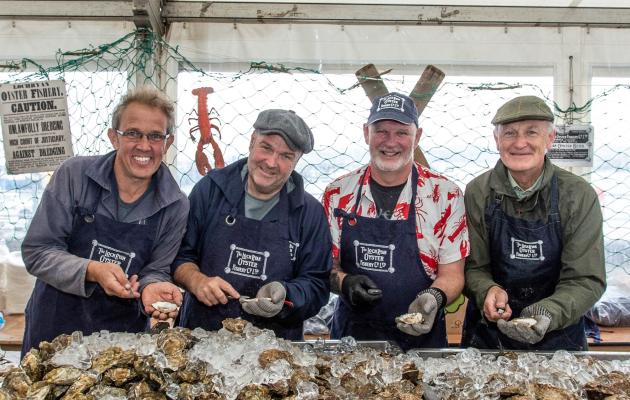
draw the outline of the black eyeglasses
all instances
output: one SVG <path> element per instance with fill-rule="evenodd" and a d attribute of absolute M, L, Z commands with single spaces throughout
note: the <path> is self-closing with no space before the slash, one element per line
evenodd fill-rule
<path fill-rule="evenodd" d="M 118 134 L 129 139 L 133 141 L 141 141 L 143 136 L 146 136 L 148 141 L 156 143 L 164 141 L 168 135 L 163 133 L 158 132 L 144 133 L 136 130 L 132 130 L 122 131 L 115 129 Z"/>

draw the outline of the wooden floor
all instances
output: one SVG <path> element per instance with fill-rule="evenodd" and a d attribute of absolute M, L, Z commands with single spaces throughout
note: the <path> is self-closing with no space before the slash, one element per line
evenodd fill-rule
<path fill-rule="evenodd" d="M 599 351 L 630 351 L 630 327 L 617 328 L 605 327 L 600 327 L 601 337 L 602 339 L 600 343 L 594 343 L 592 339 L 589 339 L 589 346 L 590 350 Z M 0 348 L 7 351 L 20 350 L 24 331 L 24 315 L 21 314 L 5 316 L 6 322 L 5 326 L 0 332 Z M 460 340 L 460 333 L 448 333 L 449 346 L 458 347 Z M 310 339 L 318 338 L 315 336 L 311 336 Z"/>

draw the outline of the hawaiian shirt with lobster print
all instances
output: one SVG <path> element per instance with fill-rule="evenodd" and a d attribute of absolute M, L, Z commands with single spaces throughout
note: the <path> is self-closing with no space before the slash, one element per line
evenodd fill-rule
<path fill-rule="evenodd" d="M 463 195 L 459 187 L 444 176 L 436 173 L 417 163 L 413 164 L 418 171 L 417 194 L 415 207 L 416 233 L 420 258 L 427 274 L 433 280 L 437 275 L 438 265 L 452 263 L 469 255 L 469 244 Z M 332 246 L 333 258 L 339 259 L 342 220 L 334 216 L 334 209 L 339 208 L 352 213 L 355 203 L 355 198 L 361 178 L 366 171 L 357 215 L 377 218 L 377 208 L 370 191 L 371 167 L 368 165 L 338 178 L 326 187 L 322 202 L 329 222 L 333 242 Z M 408 217 L 412 192 L 410 175 L 407 182 L 401 193 L 391 218 L 395 220 L 402 220 Z"/>

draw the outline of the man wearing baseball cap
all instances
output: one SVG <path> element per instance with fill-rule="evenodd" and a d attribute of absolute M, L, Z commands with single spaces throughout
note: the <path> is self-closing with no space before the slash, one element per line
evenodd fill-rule
<path fill-rule="evenodd" d="M 181 312 L 179 325 L 190 328 L 201 327 L 208 330 L 219 330 L 223 319 L 241 317 L 260 327 L 274 330 L 277 336 L 287 339 L 302 340 L 302 321 L 316 314 L 329 298 L 330 250 L 330 234 L 324 212 L 318 201 L 304 190 L 303 179 L 294 169 L 301 156 L 314 148 L 313 134 L 302 118 L 290 110 L 270 109 L 261 112 L 255 122 L 247 159 L 241 159 L 222 169 L 212 171 L 195 185 L 190 195 L 191 208 L 186 233 L 172 268 L 175 280 L 187 290 Z"/>
<path fill-rule="evenodd" d="M 369 164 L 339 178 L 330 184 L 324 193 L 323 204 L 329 219 L 333 242 L 333 271 L 331 275 L 331 289 L 341 296 L 333 318 L 331 334 L 333 338 L 352 336 L 359 340 L 393 340 L 404 350 L 422 347 L 447 347 L 447 340 L 443 307 L 460 295 L 464 284 L 464 259 L 468 253 L 468 241 L 462 193 L 457 186 L 446 178 L 413 161 L 413 151 L 419 141 L 422 131 L 418 126 L 418 112 L 412 99 L 399 93 L 390 93 L 374 100 L 367 123 L 363 127 L 364 137 L 370 152 Z M 408 319 L 399 317 L 408 313 L 415 313 Z"/>
<path fill-rule="evenodd" d="M 466 261 L 466 293 L 469 298 L 462 345 L 467 347 L 536 350 L 587 350 L 583 315 L 601 296 L 606 286 L 601 211 L 597 196 L 592 187 L 581 178 L 552 164 L 546 154 L 555 139 L 554 115 L 543 99 L 533 96 L 521 96 L 510 100 L 500 107 L 493 119 L 494 136 L 500 159 L 493 169 L 472 180 L 466 187 L 465 200 L 471 247 L 470 255 Z"/>

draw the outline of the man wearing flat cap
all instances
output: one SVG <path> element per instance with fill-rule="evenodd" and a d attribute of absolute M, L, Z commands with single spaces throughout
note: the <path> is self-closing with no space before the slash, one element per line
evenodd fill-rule
<path fill-rule="evenodd" d="M 471 247 L 470 255 L 466 261 L 466 293 L 469 298 L 462 345 L 490 349 L 557 350 L 562 349 L 579 351 L 587 349 L 583 315 L 600 297 L 606 288 L 601 210 L 595 191 L 585 180 L 552 164 L 546 155 L 556 137 L 553 113 L 543 100 L 534 96 L 520 96 L 509 101 L 499 108 L 493 120 L 495 141 L 501 158 L 493 169 L 472 180 L 466 187 L 465 200 Z"/>
<path fill-rule="evenodd" d="M 323 203 L 328 216 L 333 240 L 333 271 L 331 275 L 331 289 L 341 296 L 333 318 L 331 334 L 333 338 L 352 336 L 359 340 L 393 340 L 403 349 L 448 346 L 443 308 L 460 295 L 464 284 L 464 261 L 469 248 L 462 194 L 458 187 L 446 178 L 413 161 L 413 152 L 419 141 L 422 131 L 418 126 L 418 113 L 412 98 L 395 92 L 375 99 L 367 122 L 363 127 L 364 138 L 369 147 L 370 163 L 337 179 L 328 186 L 324 194 Z M 409 319 L 400 317 L 408 313 L 413 314 Z"/>
<path fill-rule="evenodd" d="M 200 327 L 209 330 L 219 330 L 225 318 L 243 318 L 262 328 L 272 329 L 278 337 L 301 341 L 303 321 L 316 314 L 328 300 L 331 263 L 330 248 L 331 239 L 323 209 L 317 200 L 304 190 L 303 179 L 294 169 L 301 156 L 313 150 L 314 142 L 312 132 L 302 118 L 290 110 L 269 109 L 261 112 L 255 122 L 247 159 L 241 159 L 222 169 L 214 170 L 197 183 L 190 194 L 191 207 L 185 236 L 172 268 L 175 280 L 187 290 L 181 311 L 179 325 L 190 328 Z"/>

